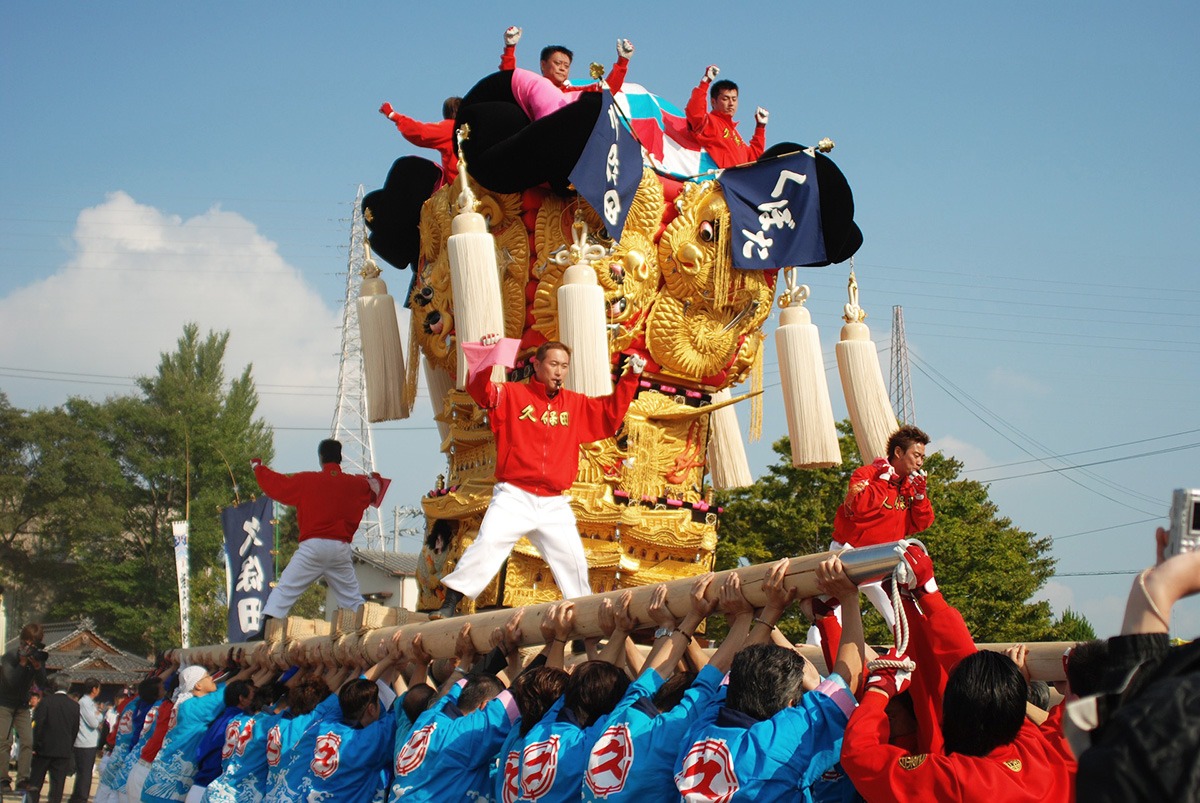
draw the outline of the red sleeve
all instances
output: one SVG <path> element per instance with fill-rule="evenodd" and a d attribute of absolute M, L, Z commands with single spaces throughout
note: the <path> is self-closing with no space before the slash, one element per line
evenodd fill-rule
<path fill-rule="evenodd" d="M 419 147 L 439 149 L 445 145 L 452 136 L 453 124 L 447 128 L 446 121 L 442 121 L 435 123 L 424 123 L 396 112 L 396 118 L 394 122 L 398 130 L 408 142 Z"/>
<path fill-rule="evenodd" d="M 501 393 L 501 386 L 491 381 L 492 370 L 489 368 L 478 372 L 474 379 L 469 382 L 467 388 L 468 393 L 480 408 L 491 410 L 499 404 Z"/>
<path fill-rule="evenodd" d="M 816 620 L 814 624 L 821 637 L 821 648 L 823 657 L 826 663 L 827 673 L 831 673 L 836 662 L 836 656 L 841 642 L 842 630 L 840 621 L 833 615 L 828 615 Z"/>
<path fill-rule="evenodd" d="M 844 505 L 847 511 L 851 516 L 860 515 L 878 510 L 888 496 L 889 487 L 887 483 L 879 479 L 880 467 L 873 464 L 861 467 L 853 473 L 849 484 L 850 488 L 865 480 L 869 483 L 865 488 L 852 496 L 848 495 Z"/>
<path fill-rule="evenodd" d="M 140 758 L 148 762 L 152 762 L 159 752 L 169 728 L 173 706 L 172 701 L 165 700 L 160 705 L 158 714 L 154 724 L 154 729 L 148 741 L 144 746 Z"/>
<path fill-rule="evenodd" d="M 698 133 L 703 130 L 708 120 L 707 101 L 707 94 L 710 84 L 703 80 L 699 85 L 693 89 L 690 97 L 685 108 L 685 113 L 689 129 L 694 133 Z"/>
<path fill-rule="evenodd" d="M 571 422 L 580 443 L 588 443 L 613 436 L 619 428 L 636 393 L 640 377 L 627 370 L 619 380 L 613 393 L 607 396 L 595 398 L 581 397 L 581 402 L 573 414 L 577 418 Z"/>
<path fill-rule="evenodd" d="M 294 476 L 278 473 L 263 465 L 259 465 L 254 468 L 255 479 L 265 495 L 276 501 L 286 505 L 295 506 L 302 494 L 300 481 Z"/>
<path fill-rule="evenodd" d="M 501 60 L 499 66 L 499 71 L 512 71 L 516 69 L 515 50 L 515 45 L 506 45 L 503 51 Z"/>
<path fill-rule="evenodd" d="M 621 55 L 613 66 L 606 80 L 608 86 L 611 93 L 615 94 L 621 91 L 627 72 L 629 59 Z"/>
<path fill-rule="evenodd" d="M 934 523 L 935 515 L 930 501 L 927 497 L 913 503 L 908 509 L 908 519 L 906 525 L 906 535 L 911 535 L 922 532 L 927 529 Z"/>
<path fill-rule="evenodd" d="M 748 145 L 749 156 L 751 160 L 756 160 L 761 156 L 765 149 L 765 125 L 757 123 L 754 133 Z"/>
<path fill-rule="evenodd" d="M 919 744 L 922 750 L 941 753 L 942 745 L 941 723 L 943 694 L 949 674 L 962 658 L 975 652 L 976 648 L 964 621 L 958 611 L 946 603 L 940 591 L 920 597 L 920 611 L 910 598 L 904 597 L 905 612 L 910 626 L 909 654 L 917 664 L 910 690 L 918 723 Z"/>
<path fill-rule="evenodd" d="M 889 726 L 885 710 L 887 695 L 868 691 L 859 706 L 850 717 L 845 733 L 840 760 L 843 768 L 859 793 L 865 800 L 926 801 L 963 799 L 951 767 L 946 766 L 943 757 L 925 754 L 910 755 L 900 748 L 888 744 Z"/>

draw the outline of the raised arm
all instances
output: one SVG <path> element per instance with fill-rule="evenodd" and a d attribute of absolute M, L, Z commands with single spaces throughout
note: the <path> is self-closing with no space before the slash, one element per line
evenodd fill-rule
<path fill-rule="evenodd" d="M 714 64 L 707 67 L 700 83 L 693 89 L 685 108 L 685 113 L 689 129 L 693 132 L 700 132 L 704 127 L 707 121 L 708 115 L 707 105 L 708 101 L 708 93 L 712 82 L 719 73 L 719 68 Z"/>
<path fill-rule="evenodd" d="M 786 609 L 799 596 L 796 588 L 789 588 L 785 586 L 786 573 L 790 563 L 789 558 L 784 558 L 774 565 L 763 582 L 763 589 L 767 597 L 767 603 L 754 619 L 746 645 L 765 644 L 771 639 L 771 634 Z"/>
<path fill-rule="evenodd" d="M 1186 552 L 1163 560 L 1163 548 L 1167 542 L 1168 532 L 1160 527 L 1156 533 L 1157 565 L 1141 572 L 1134 581 L 1128 600 L 1121 632 L 1122 635 L 1169 633 L 1171 609 L 1177 601 L 1200 592 L 1200 552 Z"/>
<path fill-rule="evenodd" d="M 504 31 L 504 47 L 501 60 L 498 69 L 501 71 L 512 71 L 516 69 L 515 46 L 519 41 L 523 32 L 521 28 L 516 26 L 511 26 Z"/>
<path fill-rule="evenodd" d="M 660 649 L 658 641 L 647 661 L 647 669 L 653 668 L 662 678 L 667 679 L 673 674 L 678 663 L 694 639 L 696 629 L 704 619 L 715 610 L 717 602 L 716 594 L 711 601 L 707 599 L 707 593 L 715 575 L 708 573 L 695 578 L 691 594 L 692 608 L 678 626 L 666 605 L 667 590 L 665 585 L 658 586 L 649 609 L 650 614 L 661 627 L 667 629 L 666 647 Z"/>
<path fill-rule="evenodd" d="M 577 428 L 576 436 L 580 443 L 587 443 L 613 436 L 623 423 L 625 415 L 636 394 L 639 381 L 646 364 L 645 358 L 634 355 L 629 358 L 626 369 L 611 395 L 593 398 L 583 397 L 576 419 L 572 422 L 572 426 Z"/>
<path fill-rule="evenodd" d="M 746 643 L 754 616 L 754 608 L 742 595 L 740 577 L 736 574 L 730 573 L 721 587 L 719 604 L 729 624 L 728 634 L 708 661 L 708 665 L 725 673 L 729 672 L 733 659 Z"/>
<path fill-rule="evenodd" d="M 573 603 L 567 599 L 551 607 L 547 612 L 541 624 L 541 632 L 547 644 L 546 657 L 546 666 L 562 669 L 565 663 L 565 657 L 564 652 L 566 643 L 574 631 L 575 612 Z"/>
<path fill-rule="evenodd" d="M 848 688 L 853 691 L 859 688 L 865 660 L 865 645 L 862 624 L 858 588 L 848 576 L 840 559 L 836 555 L 819 564 L 816 571 L 817 584 L 822 593 L 835 597 L 842 606 L 842 634 L 833 671 L 845 680 Z"/>

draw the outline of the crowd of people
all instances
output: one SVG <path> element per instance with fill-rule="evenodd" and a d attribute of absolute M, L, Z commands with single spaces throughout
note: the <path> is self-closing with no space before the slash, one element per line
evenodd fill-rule
<path fill-rule="evenodd" d="M 658 587 L 640 619 L 631 609 L 631 592 L 604 600 L 597 613 L 603 638 L 584 641 L 584 654 L 571 654 L 567 645 L 577 638 L 575 602 L 552 605 L 539 624 L 544 645 L 535 656 L 520 648 L 524 608 L 490 636 L 492 652 L 480 655 L 468 620 L 460 628 L 453 659 L 432 661 L 420 638 L 397 632 L 385 658 L 371 667 L 335 663 L 324 653 L 306 654 L 284 672 L 262 650 L 233 654 L 225 668 L 167 665 L 121 704 L 113 749 L 104 762 L 96 801 L 270 801 L 545 801 L 930 800 L 1027 801 L 1196 800 L 1196 648 L 1168 646 L 1165 635 L 1173 603 L 1200 590 L 1200 553 L 1186 553 L 1157 564 L 1134 583 L 1121 637 L 1077 645 L 1065 657 L 1064 701 L 1047 711 L 1031 703 L 1024 647 L 1001 653 L 977 650 L 959 613 L 944 600 L 928 553 L 916 542 L 901 544 L 898 568 L 884 584 L 901 601 L 905 638 L 881 657 L 864 644 L 857 587 L 835 555 L 815 570 L 820 596 L 798 601 L 787 580 L 788 560 L 774 564 L 761 580 L 766 605 L 756 610 L 743 595 L 738 573 L 696 578 L 685 617 L 671 613 L 666 585 Z M 822 630 L 825 677 L 775 625 L 794 603 Z M 697 627 L 719 611 L 729 629 L 711 656 L 697 645 Z M 629 637 L 655 626 L 653 645 L 643 659 Z"/>
<path fill-rule="evenodd" d="M 685 113 L 688 130 L 698 145 L 706 150 L 719 168 L 731 168 L 752 162 L 763 155 L 769 112 L 761 106 L 754 111 L 755 129 L 749 141 L 743 139 L 734 118 L 738 111 L 739 89 L 734 81 L 716 78 L 720 71 L 718 65 L 709 65 L 687 101 Z M 600 83 L 576 84 L 570 81 L 570 72 L 574 57 L 573 51 L 562 45 L 548 45 L 539 52 L 539 73 L 517 68 L 515 48 L 522 35 L 522 28 L 513 26 L 504 31 L 504 48 L 499 66 L 500 71 L 513 73 L 514 98 L 533 121 L 579 97 L 579 93 L 597 91 Z M 452 96 L 443 101 L 442 119 L 436 122 L 422 122 L 397 111 L 390 102 L 384 102 L 378 111 L 396 125 L 398 132 L 414 145 L 439 151 L 443 171 L 442 183 L 452 183 L 457 174 L 457 155 L 454 135 L 456 114 L 462 97 Z M 602 85 L 615 95 L 622 90 L 634 46 L 629 39 L 621 38 L 616 43 L 617 58 Z"/>

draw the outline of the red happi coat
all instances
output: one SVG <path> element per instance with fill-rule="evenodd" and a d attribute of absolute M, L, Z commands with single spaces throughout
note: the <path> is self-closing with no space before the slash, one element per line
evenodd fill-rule
<path fill-rule="evenodd" d="M 508 382 L 501 384 L 490 382 L 489 371 L 481 371 L 468 386 L 468 392 L 479 405 L 489 411 L 490 425 L 495 435 L 497 456 L 495 478 L 538 496 L 556 496 L 571 486 L 578 472 L 579 445 L 615 435 L 637 390 L 638 377 L 631 373 L 624 373 L 611 395 L 595 398 L 563 389 L 552 398 L 547 395 L 545 385 L 534 376 L 526 383 Z"/>

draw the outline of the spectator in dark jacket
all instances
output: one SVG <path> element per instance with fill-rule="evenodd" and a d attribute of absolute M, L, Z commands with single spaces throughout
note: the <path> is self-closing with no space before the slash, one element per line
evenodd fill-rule
<path fill-rule="evenodd" d="M 1172 648 L 1168 637 L 1171 609 L 1177 601 L 1200 592 L 1200 552 L 1185 552 L 1164 561 L 1165 530 L 1158 530 L 1158 563 L 1137 576 L 1128 601 L 1121 635 L 1109 639 L 1108 663 L 1110 671 L 1104 692 L 1069 703 L 1065 725 L 1079 758 L 1076 792 L 1078 800 L 1129 803 L 1133 801 L 1200 801 L 1200 640 Z"/>
<path fill-rule="evenodd" d="M 33 736 L 31 724 L 30 697 L 33 684 L 44 685 L 46 680 L 42 639 L 44 634 L 41 624 L 29 623 L 22 629 L 18 645 L 0 657 L 0 755 L 3 759 L 0 775 L 0 791 L 6 791 L 11 785 L 8 760 L 14 731 L 20 743 L 18 762 L 18 788 L 23 789 L 28 781 L 31 769 Z"/>
<path fill-rule="evenodd" d="M 34 712 L 34 735 L 32 768 L 28 788 L 28 803 L 38 803 L 40 792 L 47 773 L 50 777 L 49 803 L 61 803 L 66 778 L 73 770 L 74 745 L 79 729 L 80 717 L 79 704 L 67 695 L 66 684 L 57 678 L 49 685 L 53 692 L 46 694 Z"/>

